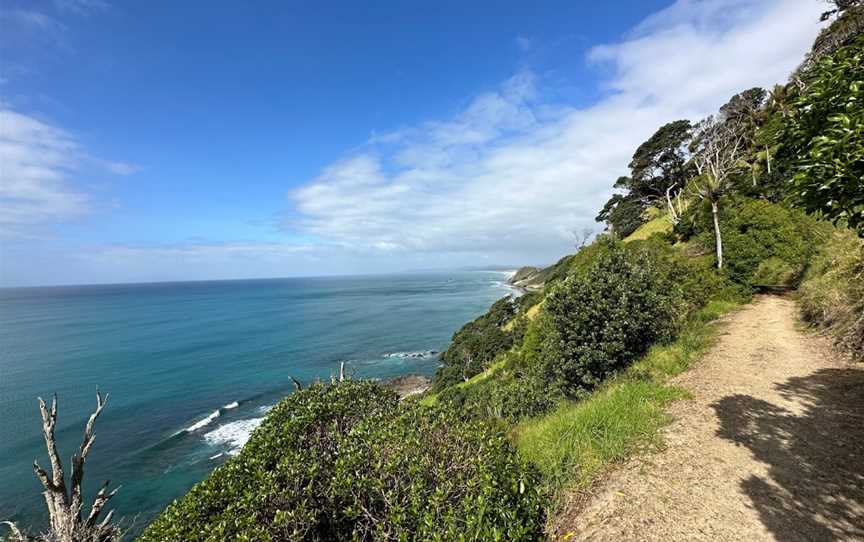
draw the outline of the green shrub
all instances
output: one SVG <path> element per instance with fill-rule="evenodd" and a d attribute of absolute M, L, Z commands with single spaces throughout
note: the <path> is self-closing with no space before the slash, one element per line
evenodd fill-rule
<path fill-rule="evenodd" d="M 543 516 L 538 476 L 518 459 L 505 435 L 481 421 L 463 421 L 455 413 L 441 409 L 420 408 L 409 409 L 388 423 L 367 422 L 354 430 L 343 447 L 335 468 L 334 498 L 347 504 L 345 511 L 353 526 L 350 538 L 356 540 L 537 540 L 542 538 Z"/>
<path fill-rule="evenodd" d="M 531 371 L 525 371 L 518 367 L 512 367 L 513 360 L 508 360 L 506 364 L 487 378 L 446 389 L 439 395 L 439 401 L 458 412 L 465 418 L 487 418 L 500 419 L 509 422 L 516 422 L 524 417 L 542 414 L 552 408 L 561 397 L 557 391 L 548 387 L 546 381 Z"/>
<path fill-rule="evenodd" d="M 816 212 L 836 222 L 843 222 L 858 230 L 859 235 L 864 236 L 864 37 L 859 37 L 852 45 L 842 48 L 821 60 L 805 77 L 806 86 L 794 104 L 795 112 L 788 120 L 780 138 L 786 146 L 786 152 L 792 155 L 795 165 L 794 198 L 810 212 Z"/>
<path fill-rule="evenodd" d="M 367 417 L 394 414 L 399 404 L 396 394 L 371 383 L 353 382 L 337 386 L 316 385 L 287 397 L 271 410 L 261 427 L 257 429 L 239 455 L 215 470 L 207 479 L 193 487 L 186 496 L 170 505 L 148 528 L 141 537 L 141 541 L 294 540 L 332 540 L 346 528 L 339 523 L 327 495 L 335 460 L 342 442 L 354 426 Z"/>
<path fill-rule="evenodd" d="M 724 272 L 732 281 L 747 288 L 757 285 L 782 286 L 796 286 L 803 275 L 807 262 L 815 249 L 814 232 L 817 227 L 817 221 L 807 216 L 801 211 L 763 200 L 755 200 L 737 197 L 728 199 L 721 203 L 719 217 L 723 243 L 725 268 Z M 709 251 L 714 251 L 714 233 L 709 209 L 694 204 L 688 211 L 678 231 L 686 238 L 694 237 L 694 241 Z"/>
<path fill-rule="evenodd" d="M 495 358 L 498 354 L 510 348 L 513 343 L 513 334 L 504 330 L 504 326 L 516 315 L 517 305 L 509 296 L 495 302 L 488 312 L 464 326 L 455 333 L 448 348 L 441 355 L 442 366 L 435 375 L 435 389 L 439 390 L 466 380 L 483 371 Z"/>
<path fill-rule="evenodd" d="M 547 335 L 542 341 L 541 361 L 546 378 L 570 394 L 590 391 L 611 374 L 627 366 L 654 343 L 671 337 L 681 316 L 681 287 L 672 280 L 667 263 L 649 244 L 640 244 L 632 248 L 604 240 L 604 246 L 584 272 L 573 275 L 555 288 L 548 296 L 544 308 L 544 317 L 548 318 Z"/>
<path fill-rule="evenodd" d="M 170 507 L 146 529 L 141 541 L 311 541 L 397 539 L 446 539 L 431 533 L 465 532 L 473 540 L 534 540 L 542 523 L 541 504 L 534 475 L 520 463 L 501 434 L 488 425 L 463 421 L 452 414 L 399 404 L 396 394 L 370 382 L 348 382 L 335 385 L 316 385 L 288 397 L 273 409 L 242 451 Z"/>
<path fill-rule="evenodd" d="M 835 336 L 838 344 L 858 359 L 864 359 L 864 241 L 858 238 L 849 230 L 842 229 L 831 233 L 826 239 L 818 253 L 813 259 L 800 288 L 800 303 L 804 318 L 814 324 L 827 329 Z"/>

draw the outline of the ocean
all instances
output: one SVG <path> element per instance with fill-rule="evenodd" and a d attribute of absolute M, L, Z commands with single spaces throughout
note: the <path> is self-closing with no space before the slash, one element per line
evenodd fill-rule
<path fill-rule="evenodd" d="M 123 486 L 111 503 L 134 536 L 166 506 L 240 449 L 271 406 L 293 390 L 291 376 L 305 383 L 337 373 L 341 360 L 356 378 L 387 379 L 406 374 L 433 375 L 439 364 L 438 355 L 461 325 L 483 313 L 496 300 L 511 293 L 501 272 L 464 272 L 357 277 L 284 279 L 0 289 L 0 520 L 11 519 L 33 529 L 44 527 L 46 515 L 39 482 L 31 470 L 34 458 L 48 468 L 36 398 L 59 394 L 57 434 L 61 455 L 66 462 L 79 445 L 86 418 L 94 408 L 96 387 L 111 398 L 96 424 L 96 440 L 87 462 L 85 481 L 87 505 L 104 480 Z"/>

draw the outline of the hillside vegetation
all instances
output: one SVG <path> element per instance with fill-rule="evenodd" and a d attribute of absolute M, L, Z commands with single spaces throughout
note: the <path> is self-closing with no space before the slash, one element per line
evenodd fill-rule
<path fill-rule="evenodd" d="M 537 291 L 496 302 L 485 315 L 459 329 L 445 353 L 431 392 L 402 402 L 374 383 L 348 382 L 312 386 L 281 401 L 242 451 L 169 507 L 146 531 L 140 540 L 538 540 L 563 488 L 586 487 L 610 464 L 643 447 L 657 444 L 657 429 L 669 421 L 663 407 L 683 394 L 667 380 L 694 363 L 715 337 L 714 320 L 743 303 L 762 287 L 798 288 L 805 318 L 836 335 L 838 346 L 860 358 L 864 352 L 864 138 L 864 40 L 860 33 L 864 7 L 845 9 L 822 34 L 792 80 L 769 91 L 754 87 L 734 96 L 714 116 L 699 121 L 679 120 L 663 126 L 634 152 L 629 175 L 614 182 L 617 191 L 597 216 L 609 228 L 592 243 L 544 270 L 526 269 L 520 277 Z"/>

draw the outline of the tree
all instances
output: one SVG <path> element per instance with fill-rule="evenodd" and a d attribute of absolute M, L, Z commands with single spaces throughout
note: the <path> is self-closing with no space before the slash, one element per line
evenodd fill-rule
<path fill-rule="evenodd" d="M 834 8 L 826 11 L 821 14 L 820 21 L 826 21 L 836 14 L 861 5 L 861 0 L 827 0 L 827 2 L 834 5 Z"/>
<path fill-rule="evenodd" d="M 823 13 L 821 20 L 825 21 L 838 14 L 840 15 L 827 27 L 821 30 L 805 59 L 792 75 L 790 80 L 802 91 L 807 85 L 807 74 L 825 58 L 833 54 L 841 48 L 850 44 L 864 32 L 864 3 L 860 0 L 835 0 L 830 2 L 834 4 L 835 8 Z"/>
<path fill-rule="evenodd" d="M 733 175 L 741 169 L 741 160 L 746 140 L 745 132 L 734 119 L 725 118 L 722 114 L 718 117 L 710 116 L 697 125 L 691 147 L 693 151 L 693 164 L 698 174 L 691 184 L 698 197 L 709 202 L 711 206 L 715 238 L 717 269 L 723 269 L 723 255 L 722 238 L 718 216 L 720 200 L 730 189 Z"/>
<path fill-rule="evenodd" d="M 606 203 L 595 219 L 598 222 L 605 222 L 609 225 L 612 232 L 621 238 L 628 236 L 640 226 L 643 222 L 642 217 L 643 207 L 641 201 L 636 197 L 630 194 L 626 195 L 614 194 Z"/>
<path fill-rule="evenodd" d="M 759 161 L 759 150 L 757 144 L 758 130 L 765 120 L 764 104 L 768 93 L 760 87 L 755 87 L 735 95 L 725 105 L 720 108 L 720 114 L 724 122 L 735 126 L 736 130 L 740 131 L 748 158 L 746 162 L 751 174 L 753 187 L 757 186 L 757 176 L 761 169 Z"/>
<path fill-rule="evenodd" d="M 805 87 L 795 103 L 796 114 L 790 117 L 780 137 L 794 160 L 794 198 L 809 212 L 817 212 L 835 222 L 844 222 L 864 236 L 864 35 L 852 45 L 842 48 L 832 55 L 825 58 L 808 73 Z"/>
<path fill-rule="evenodd" d="M 670 215 L 676 216 L 676 211 L 672 204 L 672 197 L 678 196 L 690 176 L 688 143 L 691 138 L 693 127 L 689 120 L 677 120 L 661 127 L 646 141 L 637 148 L 628 167 L 632 170 L 630 175 L 619 177 L 613 188 L 625 190 L 627 194 L 615 194 L 606 203 L 596 218 L 597 222 L 605 222 L 610 225 L 612 230 L 621 237 L 626 237 L 643 223 L 642 214 L 648 206 L 664 201 L 669 207 Z"/>
<path fill-rule="evenodd" d="M 82 485 L 85 463 L 95 439 L 93 428 L 96 420 L 101 413 L 108 399 L 106 394 L 104 401 L 97 389 L 96 397 L 97 401 L 96 409 L 89 417 L 85 427 L 83 439 L 77 454 L 72 455 L 70 488 L 67 488 L 63 467 L 56 445 L 55 432 L 57 417 L 57 395 L 53 396 L 50 410 L 40 397 L 39 406 L 42 420 L 43 434 L 51 466 L 51 475 L 34 460 L 33 467 L 36 475 L 45 489 L 43 494 L 49 513 L 49 530 L 46 536 L 36 539 L 53 542 L 107 542 L 121 539 L 121 530 L 112 523 L 113 509 L 100 521 L 101 512 L 110 499 L 117 493 L 118 489 L 109 492 L 107 480 L 98 492 L 86 518 L 82 517 L 83 500 Z M 27 540 L 12 522 L 4 522 L 12 529 L 13 535 L 20 540 Z"/>
<path fill-rule="evenodd" d="M 627 187 L 646 204 L 664 198 L 669 187 L 676 186 L 682 188 L 687 179 L 687 165 L 689 157 L 687 144 L 690 140 L 693 127 L 689 120 L 677 120 L 661 127 L 645 142 L 637 148 L 629 165 L 631 176 Z"/>

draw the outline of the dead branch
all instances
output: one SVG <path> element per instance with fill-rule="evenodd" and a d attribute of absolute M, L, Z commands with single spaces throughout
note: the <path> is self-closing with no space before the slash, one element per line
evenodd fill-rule
<path fill-rule="evenodd" d="M 0 525 L 4 524 L 8 526 L 11 532 L 15 539 L 19 541 L 24 542 L 26 539 L 22 533 L 18 528 L 16 524 L 10 521 L 0 521 Z"/>
<path fill-rule="evenodd" d="M 95 440 L 94 428 L 95 422 L 107 403 L 108 395 L 103 399 L 101 393 L 97 390 L 96 395 L 97 403 L 96 408 L 87 420 L 82 441 L 77 454 L 72 455 L 71 466 L 70 491 L 67 491 L 62 463 L 57 450 L 55 434 L 57 415 L 57 397 L 54 393 L 50 411 L 43 400 L 39 397 L 39 406 L 43 424 L 43 435 L 51 464 L 51 475 L 41 468 L 35 459 L 33 465 L 34 471 L 44 488 L 43 496 L 49 513 L 51 538 L 60 542 L 78 542 L 83 540 L 101 542 L 113 539 L 118 536 L 119 530 L 109 522 L 114 515 L 110 512 L 103 521 L 97 524 L 100 513 L 109 500 L 116 494 L 117 489 L 107 492 L 108 481 L 97 495 L 85 522 L 81 521 L 82 497 L 82 485 L 84 473 L 84 465 Z"/>

